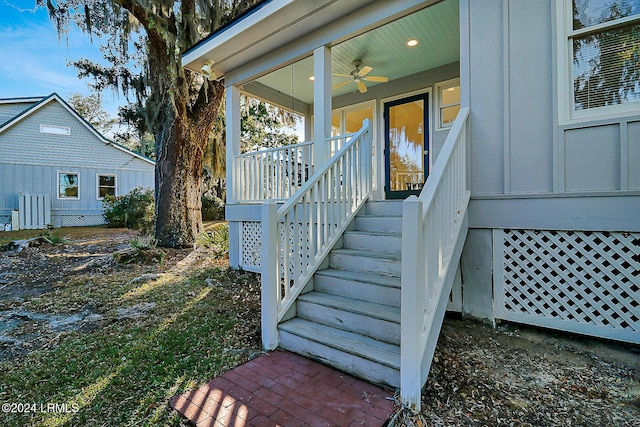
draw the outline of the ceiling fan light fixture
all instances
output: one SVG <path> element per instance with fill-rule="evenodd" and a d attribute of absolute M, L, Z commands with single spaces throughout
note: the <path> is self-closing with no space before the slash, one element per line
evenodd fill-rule
<path fill-rule="evenodd" d="M 406 43 L 407 46 L 409 47 L 413 47 L 417 46 L 419 42 L 418 41 L 417 39 L 409 39 Z"/>

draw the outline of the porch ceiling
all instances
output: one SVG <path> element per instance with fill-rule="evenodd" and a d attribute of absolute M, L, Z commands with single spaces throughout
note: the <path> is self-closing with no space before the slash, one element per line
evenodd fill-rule
<path fill-rule="evenodd" d="M 454 62 L 459 60 L 459 0 L 446 0 L 338 44 L 332 47 L 332 73 L 349 74 L 353 68 L 352 60 L 361 59 L 363 64 L 373 68 L 369 75 L 376 76 L 388 76 L 390 81 Z M 313 57 L 309 57 L 261 77 L 254 81 L 269 92 L 309 104 L 313 104 L 313 83 L 309 78 L 313 73 Z M 336 96 L 357 91 L 355 84 L 349 84 L 333 91 L 332 96 Z M 342 82 L 347 78 L 332 76 L 332 87 Z M 410 39 L 418 39 L 418 46 L 408 47 L 405 43 Z M 366 82 L 368 87 L 382 83 Z"/>

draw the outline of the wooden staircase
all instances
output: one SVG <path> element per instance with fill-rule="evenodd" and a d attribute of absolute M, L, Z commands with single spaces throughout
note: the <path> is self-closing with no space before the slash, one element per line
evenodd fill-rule
<path fill-rule="evenodd" d="M 317 271 L 313 278 L 313 291 L 300 295 L 296 302 L 296 317 L 279 324 L 280 347 L 312 358 L 373 382 L 396 387 L 400 387 L 400 309 L 401 239 L 402 203 L 389 201 L 368 202 L 356 217 L 350 229 L 344 233 L 341 244 L 329 253 L 328 268 Z"/>

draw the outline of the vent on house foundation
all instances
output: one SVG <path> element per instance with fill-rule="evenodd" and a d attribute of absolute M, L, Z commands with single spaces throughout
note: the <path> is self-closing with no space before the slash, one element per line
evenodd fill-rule
<path fill-rule="evenodd" d="M 496 310 L 499 318 L 627 341 L 639 341 L 640 333 L 640 234 L 615 232 L 542 231 L 532 230 L 495 230 L 503 236 L 493 241 L 498 245 L 502 245 L 502 250 L 495 251 L 498 258 L 502 251 L 502 260 L 496 260 Z"/>

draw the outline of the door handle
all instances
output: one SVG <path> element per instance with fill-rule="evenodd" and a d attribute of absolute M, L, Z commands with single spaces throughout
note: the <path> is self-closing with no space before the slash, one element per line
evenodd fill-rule
<path fill-rule="evenodd" d="M 429 150 L 424 150 L 424 155 L 428 155 L 429 154 Z"/>

